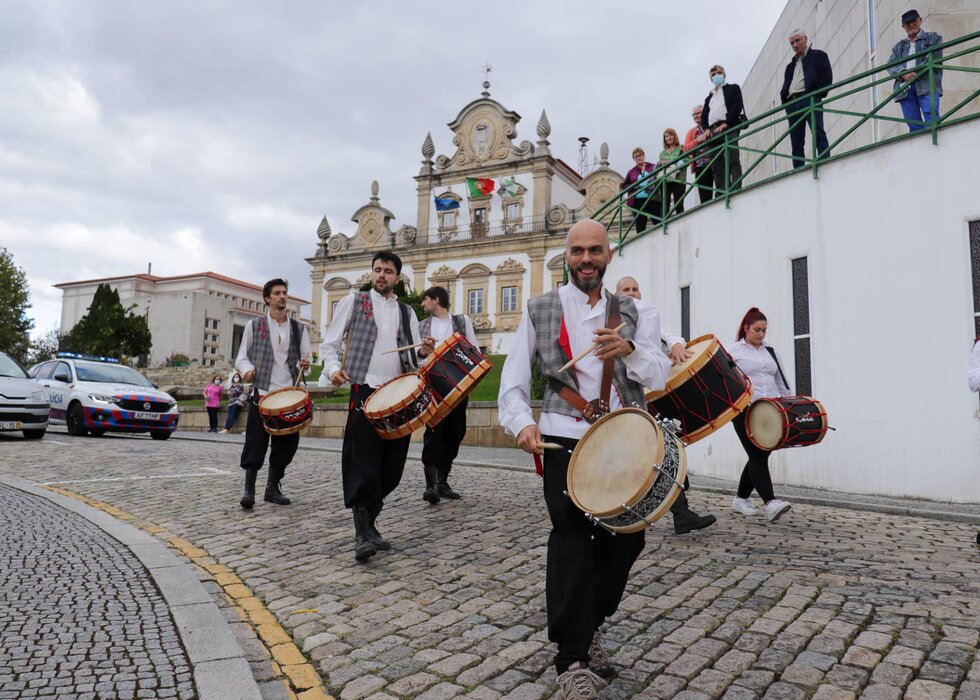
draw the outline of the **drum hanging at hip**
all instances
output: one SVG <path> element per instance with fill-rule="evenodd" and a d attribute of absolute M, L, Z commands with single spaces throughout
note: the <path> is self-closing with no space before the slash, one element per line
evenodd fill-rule
<path fill-rule="evenodd" d="M 313 420 L 313 405 L 309 393 L 305 389 L 297 387 L 286 387 L 271 391 L 260 398 L 257 407 L 265 429 L 270 435 L 286 435 L 300 431 Z"/>
<path fill-rule="evenodd" d="M 570 459 L 567 478 L 568 495 L 579 509 L 595 523 L 613 532 L 629 533 L 643 530 L 664 515 L 682 490 L 686 474 L 686 455 L 684 445 L 669 429 L 665 429 L 647 412 L 640 409 L 628 408 L 607 414 L 594 423 L 578 443 Z"/>
<path fill-rule="evenodd" d="M 427 364 L 419 371 L 431 388 L 436 407 L 435 415 L 425 423 L 430 427 L 434 427 L 440 422 L 470 393 L 492 368 L 492 364 L 466 337 L 457 332 L 452 334 L 435 348 Z"/>
<path fill-rule="evenodd" d="M 372 425 L 382 439 L 393 440 L 409 435 L 432 418 L 436 409 L 428 384 L 418 373 L 406 373 L 386 382 L 376 389 L 364 403 L 362 409 L 365 417 Z"/>
<path fill-rule="evenodd" d="M 751 395 L 751 381 L 737 365 L 714 335 L 708 334 L 687 342 L 687 349 L 695 353 L 691 358 L 671 368 L 664 391 L 652 391 L 647 393 L 648 408 L 651 413 L 680 421 L 680 437 L 688 444 L 694 443 L 722 427 L 748 406 Z"/>
<path fill-rule="evenodd" d="M 806 396 L 792 396 L 777 398 L 766 398 L 755 401 L 746 412 L 745 426 L 748 437 L 758 448 L 770 451 L 790 447 L 799 447 L 817 444 L 823 439 L 828 429 L 827 414 L 822 404 L 814 398 Z"/>

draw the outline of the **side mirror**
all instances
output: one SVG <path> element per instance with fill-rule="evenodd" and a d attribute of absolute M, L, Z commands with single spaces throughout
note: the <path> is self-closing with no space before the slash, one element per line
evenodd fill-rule
<path fill-rule="evenodd" d="M 157 382 L 153 381 L 150 382 L 154 389 L 159 389 L 159 385 Z"/>
<path fill-rule="evenodd" d="M 62 370 L 55 373 L 53 379 L 60 382 L 67 383 L 71 383 L 71 378 L 70 374 Z"/>

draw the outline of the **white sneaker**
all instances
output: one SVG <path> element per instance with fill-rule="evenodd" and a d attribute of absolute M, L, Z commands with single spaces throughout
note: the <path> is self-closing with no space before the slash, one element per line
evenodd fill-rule
<path fill-rule="evenodd" d="M 755 515 L 757 511 L 746 498 L 734 497 L 732 503 L 732 509 L 744 515 Z"/>
<path fill-rule="evenodd" d="M 598 699 L 598 689 L 606 684 L 603 680 L 589 669 L 587 665 L 581 662 L 577 662 L 569 666 L 568 670 L 558 676 L 557 680 L 560 690 L 560 697 L 564 700 L 589 700 Z"/>
<path fill-rule="evenodd" d="M 765 511 L 766 517 L 769 522 L 774 522 L 780 518 L 782 514 L 791 509 L 791 504 L 787 502 L 778 499 L 774 499 L 766 504 Z"/>

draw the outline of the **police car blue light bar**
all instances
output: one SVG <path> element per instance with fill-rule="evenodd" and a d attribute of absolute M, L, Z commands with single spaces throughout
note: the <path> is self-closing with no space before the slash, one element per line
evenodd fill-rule
<path fill-rule="evenodd" d="M 56 353 L 56 358 L 69 359 L 79 359 L 119 364 L 119 359 L 102 356 L 98 356 L 82 353 L 64 351 L 60 351 Z"/>

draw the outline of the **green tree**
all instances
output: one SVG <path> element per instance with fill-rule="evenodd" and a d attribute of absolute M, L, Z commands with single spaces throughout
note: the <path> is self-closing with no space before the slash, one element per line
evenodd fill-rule
<path fill-rule="evenodd" d="M 54 357 L 56 352 L 61 349 L 60 344 L 61 337 L 58 329 L 52 329 L 31 341 L 28 356 L 25 365 L 30 366 Z"/>
<path fill-rule="evenodd" d="M 35 323 L 25 312 L 32 306 L 29 302 L 29 286 L 25 273 L 13 262 L 13 257 L 6 248 L 0 247 L 0 349 L 22 362 L 26 361 L 30 343 L 30 331 Z"/>
<path fill-rule="evenodd" d="M 124 360 L 138 358 L 139 366 L 145 366 L 152 345 L 152 341 L 146 317 L 133 312 L 135 304 L 126 309 L 121 303 L 118 293 L 107 284 L 99 284 L 88 311 L 63 339 L 62 347 L 73 351 L 115 357 Z"/>

